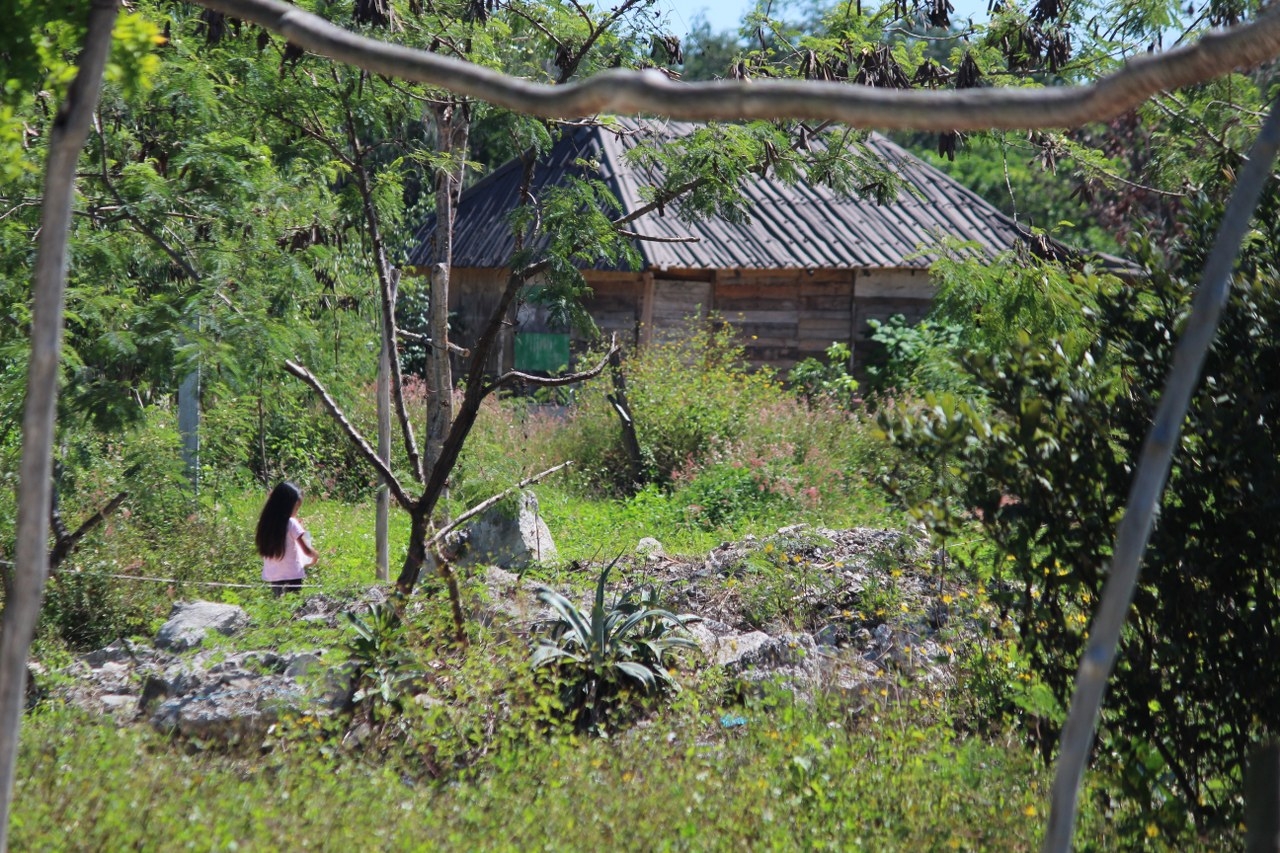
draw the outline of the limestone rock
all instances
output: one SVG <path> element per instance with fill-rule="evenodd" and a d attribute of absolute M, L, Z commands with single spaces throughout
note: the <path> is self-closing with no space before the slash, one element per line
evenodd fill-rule
<path fill-rule="evenodd" d="M 210 629 L 230 637 L 248 625 L 249 619 L 245 611 L 237 606 L 203 601 L 175 604 L 169 620 L 162 626 L 155 641 L 157 647 L 177 652 L 185 651 L 201 644 Z"/>
<path fill-rule="evenodd" d="M 519 497 L 519 510 L 513 518 L 502 505 L 490 509 L 468 525 L 456 542 L 457 551 L 456 562 L 459 566 L 488 565 L 517 570 L 536 562 L 550 562 L 557 559 L 558 553 L 550 532 L 540 515 L 536 495 L 526 490 Z"/>

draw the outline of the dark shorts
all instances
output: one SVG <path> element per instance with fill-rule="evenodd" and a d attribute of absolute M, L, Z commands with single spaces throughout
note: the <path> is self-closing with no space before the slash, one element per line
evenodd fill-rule
<path fill-rule="evenodd" d="M 269 582 L 269 585 L 275 597 L 281 597 L 287 593 L 298 592 L 301 590 L 303 580 L 299 578 L 287 580 Z"/>

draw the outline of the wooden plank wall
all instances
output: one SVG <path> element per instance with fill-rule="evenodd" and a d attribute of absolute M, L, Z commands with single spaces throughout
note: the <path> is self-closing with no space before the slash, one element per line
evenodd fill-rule
<path fill-rule="evenodd" d="M 926 271 L 898 270 L 857 271 L 847 270 L 682 270 L 650 273 L 586 272 L 592 291 L 585 305 L 606 337 L 615 332 L 626 349 L 679 332 L 690 315 L 705 317 L 712 311 L 736 328 L 753 366 L 769 365 L 784 372 L 804 357 L 820 356 L 834 341 L 853 343 L 855 371 L 871 350 L 869 319 L 883 320 L 900 313 L 913 323 L 926 316 L 934 291 Z M 506 275 L 502 270 L 456 270 L 451 298 L 465 345 L 469 345 L 492 310 Z M 503 363 L 510 365 L 511 341 L 504 342 Z M 586 343 L 574 333 L 575 349 Z"/>
<path fill-rule="evenodd" d="M 859 273 L 856 286 L 856 312 L 854 318 L 854 357 L 855 373 L 875 348 L 870 338 L 872 331 L 868 321 L 873 320 L 884 322 L 895 315 L 902 314 L 910 324 L 918 322 L 927 315 L 936 289 L 925 271 L 884 270 Z"/>

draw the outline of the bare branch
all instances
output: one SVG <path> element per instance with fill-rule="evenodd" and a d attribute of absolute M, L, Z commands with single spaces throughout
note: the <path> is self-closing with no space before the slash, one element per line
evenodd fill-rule
<path fill-rule="evenodd" d="M 121 492 L 86 519 L 74 532 L 68 533 L 61 524 L 60 513 L 55 527 L 56 540 L 50 554 L 51 571 L 55 571 L 61 564 L 75 549 L 83 538 L 102 523 L 128 499 L 128 492 Z"/>
<path fill-rule="evenodd" d="M 436 546 L 451 532 L 470 519 L 490 508 L 512 494 L 553 474 L 573 464 L 572 459 L 524 479 L 511 487 L 485 500 L 460 514 L 447 525 L 435 533 L 427 542 L 428 547 Z"/>
<path fill-rule="evenodd" d="M 697 237 L 668 237 L 650 236 L 627 230 L 622 229 L 618 229 L 617 233 L 622 236 L 646 242 L 661 243 L 697 243 L 701 242 L 701 238 Z"/>
<path fill-rule="evenodd" d="M 397 328 L 397 336 L 403 339 L 419 343 L 429 348 L 434 348 L 434 344 L 429 336 Z M 448 350 L 463 357 L 470 357 L 472 351 L 450 341 L 447 344 Z"/>
<path fill-rule="evenodd" d="M 562 70 L 557 82 L 564 85 L 578 69 L 592 47 L 602 34 L 610 29 L 616 21 L 641 2 L 641 0 L 624 0 L 607 16 L 597 25 L 592 25 L 589 15 L 575 1 L 574 4 L 592 29 L 588 37 L 569 62 Z"/>
<path fill-rule="evenodd" d="M 540 387 L 560 387 L 588 380 L 597 376 L 602 373 L 612 355 L 620 350 L 615 333 L 612 338 L 609 350 L 599 364 L 587 371 L 556 377 L 541 377 L 512 370 L 503 374 L 492 382 L 485 390 L 485 395 L 508 383 L 522 381 L 528 384 Z"/>
<path fill-rule="evenodd" d="M 1280 10 L 1267 11 L 1251 23 L 1206 35 L 1195 45 L 1133 59 L 1117 71 L 1089 86 L 931 91 L 891 90 L 823 81 L 756 80 L 750 83 L 727 81 L 692 84 L 674 82 L 659 71 L 607 70 L 579 83 L 560 86 L 538 85 L 458 60 L 362 37 L 280 0 L 197 0 L 198 4 L 258 24 L 315 53 L 385 75 L 431 84 L 523 113 L 552 118 L 606 113 L 659 115 L 692 120 L 724 120 L 792 118 L 833 119 L 856 127 L 937 130 L 1067 128 L 1120 115 L 1157 93 L 1195 84 L 1274 59 L 1280 52 Z"/>
<path fill-rule="evenodd" d="M 1068 718 L 1062 732 L 1060 756 L 1052 790 L 1052 807 L 1042 850 L 1064 853 L 1069 850 L 1074 828 L 1079 784 L 1094 741 L 1095 727 L 1118 650 L 1121 632 L 1136 590 L 1142 561 L 1191 398 L 1199 382 L 1204 359 L 1216 336 L 1220 315 L 1229 295 L 1232 270 L 1280 145 L 1280 101 L 1276 101 L 1250 152 L 1249 159 L 1241 173 L 1198 286 L 1182 337 L 1177 346 L 1152 427 L 1147 435 L 1118 529 L 1110 570 L 1088 635 L 1089 641 L 1081 660 Z"/>
<path fill-rule="evenodd" d="M 414 503 L 394 475 L 361 434 L 349 421 L 337 403 L 328 393 L 319 380 L 304 367 L 291 361 L 285 361 L 285 370 L 300 379 L 315 391 L 321 398 L 324 405 L 362 455 L 378 473 L 398 502 L 406 510 L 412 512 Z"/>

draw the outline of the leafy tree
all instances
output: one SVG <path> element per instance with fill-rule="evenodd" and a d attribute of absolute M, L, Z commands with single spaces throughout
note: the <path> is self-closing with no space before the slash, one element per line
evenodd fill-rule
<path fill-rule="evenodd" d="M 1276 394 L 1267 365 L 1276 357 L 1269 331 L 1280 319 L 1280 304 L 1268 283 L 1276 274 L 1276 195 L 1269 192 L 1231 296 L 1220 339 L 1212 350 L 1174 464 L 1118 658 L 1103 721 L 1099 758 L 1173 837 L 1189 831 L 1183 816 L 1190 814 L 1198 831 L 1221 832 L 1239 823 L 1244 760 L 1252 746 L 1272 737 L 1279 722 L 1271 672 L 1279 585 L 1270 567 L 1278 557 L 1268 526 L 1279 480 Z M 1016 616 L 1015 640 L 1062 710 L 1070 698 L 1091 612 L 1102 595 L 1115 527 L 1188 300 L 1188 286 L 1177 270 L 1195 270 L 1200 250 L 1187 245 L 1185 262 L 1149 254 L 1144 290 L 1104 288 L 1086 327 L 1094 340 L 1075 350 L 1021 336 L 1005 352 L 989 350 L 965 360 L 974 382 L 985 390 L 986 408 L 943 394 L 930 406 L 884 414 L 883 425 L 895 442 L 930 461 L 945 458 L 958 475 L 932 484 L 940 494 L 914 497 L 922 517 L 945 534 L 956 532 L 960 513 L 972 508 L 996 548 L 990 565 L 976 568 L 992 582 L 997 603 Z M 1061 719 L 1048 709 L 1039 736 L 1048 749 Z M 1212 203 L 1201 202 L 1192 213 L 1197 221 L 1221 216 Z"/>

